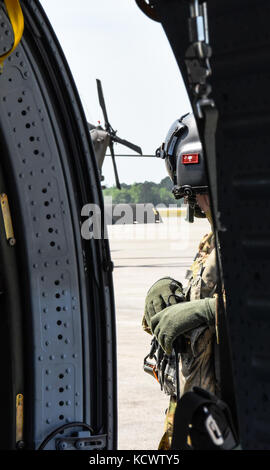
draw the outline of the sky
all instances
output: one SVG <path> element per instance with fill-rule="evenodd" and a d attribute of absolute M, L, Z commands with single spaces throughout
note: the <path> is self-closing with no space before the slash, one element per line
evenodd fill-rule
<path fill-rule="evenodd" d="M 103 116 L 98 101 L 96 86 L 96 78 L 101 79 L 110 124 L 118 131 L 117 135 L 140 146 L 145 154 L 153 154 L 164 140 L 169 129 L 174 120 L 191 110 L 190 105 L 181 76 L 166 36 L 160 24 L 153 21 L 146 17 L 133 0 L 40 0 L 43 7 L 57 35 L 71 69 L 88 121 L 96 125 L 99 120 L 103 126 Z M 163 159 L 141 157 L 131 158 L 117 157 L 117 164 L 120 181 L 129 184 L 136 182 L 151 181 L 158 182 L 167 175 Z M 114 185 L 114 178 L 111 158 L 106 156 L 103 171 L 106 186 Z M 126 154 L 135 153 L 118 144 L 115 147 L 115 153 Z"/>

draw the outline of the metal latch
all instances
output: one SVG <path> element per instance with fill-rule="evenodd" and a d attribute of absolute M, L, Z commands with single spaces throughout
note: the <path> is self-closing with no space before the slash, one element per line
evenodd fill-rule
<path fill-rule="evenodd" d="M 3 193 L 1 194 L 0 195 L 0 200 L 2 213 L 4 224 L 6 238 L 10 246 L 14 246 L 16 242 L 15 237 L 14 239 L 14 234 L 11 215 L 9 205 L 7 194 Z"/>
<path fill-rule="evenodd" d="M 89 435 L 89 431 L 83 431 L 74 434 L 74 436 L 56 439 L 56 449 L 59 450 L 99 450 L 106 449 L 107 441 L 107 435 L 103 434 L 99 435 Z"/>

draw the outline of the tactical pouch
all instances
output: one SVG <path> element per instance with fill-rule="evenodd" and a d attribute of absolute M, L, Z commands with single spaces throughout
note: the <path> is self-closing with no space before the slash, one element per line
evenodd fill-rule
<path fill-rule="evenodd" d="M 214 395 L 198 387 L 193 387 L 193 390 L 184 394 L 177 404 L 174 419 L 174 425 L 171 449 L 176 450 L 230 450 L 236 448 L 237 444 L 237 439 L 230 412 L 228 406 Z"/>

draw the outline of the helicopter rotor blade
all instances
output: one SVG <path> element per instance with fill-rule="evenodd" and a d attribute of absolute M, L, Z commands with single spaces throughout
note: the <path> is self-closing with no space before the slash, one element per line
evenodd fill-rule
<path fill-rule="evenodd" d="M 96 129 L 96 126 L 88 122 L 87 121 L 88 129 L 91 130 Z"/>
<path fill-rule="evenodd" d="M 115 135 L 110 138 L 115 142 L 119 143 L 133 150 L 141 155 L 142 155 L 142 149 L 138 146 L 124 139 L 119 138 L 119 137 Z"/>
<path fill-rule="evenodd" d="M 108 118 L 105 102 L 103 92 L 101 81 L 98 79 L 96 79 L 97 85 L 98 95 L 99 99 L 99 103 L 102 109 L 104 117 L 105 125 L 106 130 L 110 129 L 110 127 L 111 127 L 109 123 Z"/>
<path fill-rule="evenodd" d="M 111 140 L 109 146 L 110 149 L 113 165 L 115 177 L 116 185 L 117 189 L 121 189 L 120 181 L 119 180 L 117 168 L 115 158 L 114 150 L 113 146 L 113 142 Z"/>

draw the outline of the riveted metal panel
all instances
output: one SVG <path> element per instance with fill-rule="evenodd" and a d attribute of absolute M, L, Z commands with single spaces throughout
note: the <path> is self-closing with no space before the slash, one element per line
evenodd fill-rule
<path fill-rule="evenodd" d="M 97 169 L 84 115 L 66 63 L 48 22 L 38 2 L 24 1 L 22 5 L 26 24 L 23 40 L 16 50 L 4 64 L 4 71 L 0 78 L 0 125 L 4 172 L 8 180 L 23 295 L 23 304 L 25 319 L 25 347 L 28 364 L 26 368 L 25 432 L 28 446 L 37 448 L 47 435 L 62 425 L 74 422 L 85 422 L 91 425 L 96 432 L 108 432 L 108 448 L 115 446 L 115 346 L 112 287 L 111 274 L 103 271 L 109 262 L 109 250 L 106 241 L 85 242 L 80 237 L 80 212 L 83 204 L 91 202 L 102 204 Z M 12 41 L 12 31 L 1 3 L 0 46 L 3 50 L 8 49 Z M 53 438 L 45 449 L 55 449 Z"/>

